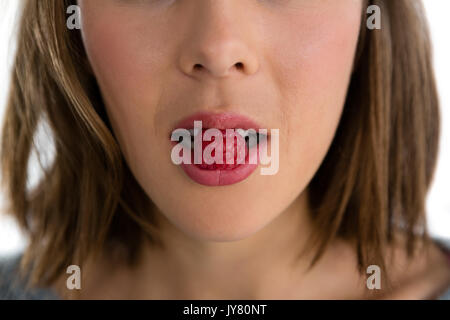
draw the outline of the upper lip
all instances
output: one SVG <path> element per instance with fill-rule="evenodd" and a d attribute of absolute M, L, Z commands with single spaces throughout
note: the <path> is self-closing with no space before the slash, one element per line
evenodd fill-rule
<path fill-rule="evenodd" d="M 171 133 L 177 129 L 194 129 L 194 121 L 202 121 L 202 128 L 205 129 L 213 128 L 221 130 L 230 129 L 244 129 L 242 130 L 254 129 L 257 131 L 262 128 L 260 124 L 253 120 L 247 117 L 237 113 L 233 112 L 224 112 L 220 113 L 208 112 L 197 112 L 185 118 L 178 122 L 176 126 L 172 129 Z"/>

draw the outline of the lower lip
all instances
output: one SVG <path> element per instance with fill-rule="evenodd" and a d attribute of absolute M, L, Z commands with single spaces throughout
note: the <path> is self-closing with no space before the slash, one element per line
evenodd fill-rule
<path fill-rule="evenodd" d="M 246 159 L 246 163 L 240 164 L 232 169 L 218 169 L 214 170 L 206 169 L 202 169 L 198 164 L 187 164 L 181 163 L 181 167 L 190 179 L 199 184 L 207 186 L 223 186 L 236 184 L 246 179 L 256 170 L 259 165 L 259 160 L 258 149 L 262 146 L 258 145 L 249 150 L 248 155 L 248 159 Z"/>

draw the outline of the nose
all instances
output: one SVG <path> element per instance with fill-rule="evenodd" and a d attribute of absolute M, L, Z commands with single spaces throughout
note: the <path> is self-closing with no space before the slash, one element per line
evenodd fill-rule
<path fill-rule="evenodd" d="M 259 67 L 258 59 L 256 54 L 251 47 L 253 29 L 250 22 L 245 20 L 245 17 L 240 14 L 238 6 L 240 1 L 218 0 L 198 0 L 190 2 L 195 6 L 195 21 L 191 24 L 185 34 L 186 41 L 182 44 L 181 53 L 179 60 L 180 69 L 186 74 L 199 80 L 206 77 L 215 78 L 220 78 L 229 77 L 236 74 L 243 75 L 250 75 L 256 72 Z"/>

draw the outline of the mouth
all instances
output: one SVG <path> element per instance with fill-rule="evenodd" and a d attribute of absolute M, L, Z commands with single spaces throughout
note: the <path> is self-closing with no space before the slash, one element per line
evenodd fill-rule
<path fill-rule="evenodd" d="M 170 138 L 172 146 L 179 144 L 183 145 L 183 152 L 191 151 L 191 162 L 187 164 L 182 162 L 180 166 L 191 180 L 202 185 L 211 186 L 221 186 L 235 184 L 246 179 L 255 171 L 259 164 L 259 156 L 258 151 L 260 147 L 266 146 L 270 136 L 269 130 L 263 130 L 259 124 L 247 117 L 234 113 L 222 113 L 200 112 L 187 117 L 179 122 L 171 131 Z M 172 133 L 178 129 L 186 129 L 189 133 L 189 137 L 179 137 L 178 141 L 172 141 Z M 208 133 L 209 129 L 215 129 L 216 134 L 221 133 L 222 140 L 216 141 L 215 137 L 205 137 L 205 133 Z M 211 157 L 204 157 L 206 149 L 212 150 Z M 215 154 L 216 150 L 222 151 L 222 157 Z M 222 143 L 222 148 L 214 149 L 218 143 Z M 196 152 L 198 157 L 193 156 Z"/>

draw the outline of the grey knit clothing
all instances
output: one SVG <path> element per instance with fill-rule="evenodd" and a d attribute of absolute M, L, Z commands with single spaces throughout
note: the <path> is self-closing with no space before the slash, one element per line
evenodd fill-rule
<path fill-rule="evenodd" d="M 42 288 L 37 289 L 27 289 L 25 285 L 25 279 L 20 279 L 18 272 L 19 265 L 22 254 L 15 254 L 7 256 L 0 257 L 0 300 L 60 300 L 57 294 L 51 290 Z"/>

